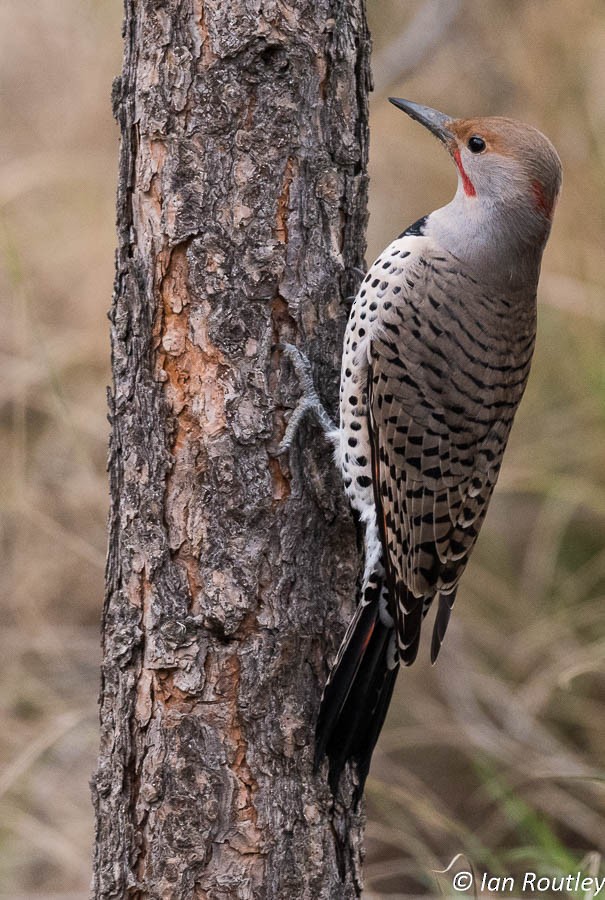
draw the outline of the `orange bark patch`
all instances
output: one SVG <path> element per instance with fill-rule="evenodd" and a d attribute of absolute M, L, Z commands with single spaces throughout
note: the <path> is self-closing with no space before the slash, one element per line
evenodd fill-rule
<path fill-rule="evenodd" d="M 174 682 L 175 672 L 169 669 L 158 669 L 153 671 L 153 696 L 157 703 L 163 708 L 167 710 L 174 710 L 180 714 L 193 712 L 199 700 L 198 696 L 187 693 L 176 686 Z"/>
<path fill-rule="evenodd" d="M 236 803 L 240 811 L 239 820 L 242 826 L 238 830 L 238 852 L 257 852 L 261 835 L 255 827 L 257 816 L 256 809 L 253 802 L 253 797 L 259 787 L 250 770 L 247 760 L 247 743 L 244 737 L 235 700 L 240 677 L 240 662 L 235 653 L 227 659 L 227 668 L 232 679 L 233 689 L 230 694 L 233 699 L 230 705 L 232 715 L 228 727 L 229 742 L 234 751 L 234 758 L 232 764 L 232 770 L 238 779 L 238 796 Z"/>
<path fill-rule="evenodd" d="M 288 158 L 285 169 L 283 186 L 278 201 L 276 221 L 276 235 L 279 241 L 287 244 L 288 236 L 287 220 L 289 211 L 289 201 L 290 187 L 293 175 L 293 166 L 292 159 Z"/>
<path fill-rule="evenodd" d="M 193 7 L 195 18 L 196 18 L 201 40 L 201 62 L 207 70 L 216 59 L 216 56 L 212 48 L 209 34 L 207 24 L 205 20 L 205 6 L 203 0 L 194 0 Z"/>
<path fill-rule="evenodd" d="M 186 442 L 193 440 L 202 433 L 212 435 L 220 433 L 226 426 L 224 392 L 218 376 L 224 363 L 222 355 L 210 342 L 205 327 L 197 330 L 195 344 L 192 339 L 187 308 L 189 303 L 186 245 L 172 249 L 166 272 L 161 281 L 162 314 L 158 329 L 159 361 L 166 383 L 165 391 L 176 417 L 177 428 L 172 451 L 178 453 L 179 448 Z"/>
<path fill-rule="evenodd" d="M 278 458 L 269 458 L 269 469 L 272 477 L 273 487 L 273 501 L 280 502 L 284 500 L 291 494 L 290 483 L 283 473 Z"/>

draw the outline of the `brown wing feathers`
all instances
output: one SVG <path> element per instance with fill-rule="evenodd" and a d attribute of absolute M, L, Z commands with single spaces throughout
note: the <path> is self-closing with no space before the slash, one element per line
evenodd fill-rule
<path fill-rule="evenodd" d="M 417 653 L 422 620 L 436 595 L 441 594 L 435 622 L 431 652 L 433 662 L 437 657 L 447 626 L 458 582 L 477 536 L 498 471 L 485 466 L 478 470 L 473 462 L 482 458 L 470 438 L 459 439 L 458 447 L 453 443 L 442 415 L 438 410 L 427 410 L 427 403 L 418 398 L 427 422 L 423 425 L 410 413 L 406 395 L 398 397 L 397 376 L 402 373 L 393 371 L 393 359 L 379 355 L 381 347 L 377 341 L 368 374 L 368 408 L 375 500 L 392 612 L 397 624 L 400 658 L 405 665 L 413 662 Z"/>

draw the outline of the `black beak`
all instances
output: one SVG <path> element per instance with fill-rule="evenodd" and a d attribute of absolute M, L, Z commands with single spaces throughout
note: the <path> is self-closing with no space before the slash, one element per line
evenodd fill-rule
<path fill-rule="evenodd" d="M 454 139 L 454 135 L 448 126 L 452 124 L 452 119 L 444 114 L 434 109 L 402 99 L 394 98 L 389 98 L 390 102 L 410 116 L 413 119 L 423 125 L 445 144 L 447 144 Z"/>

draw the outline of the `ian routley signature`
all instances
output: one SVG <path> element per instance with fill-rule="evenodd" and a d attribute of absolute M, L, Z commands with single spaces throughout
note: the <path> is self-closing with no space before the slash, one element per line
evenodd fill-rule
<path fill-rule="evenodd" d="M 537 896 L 551 896 L 558 893 L 565 896 L 578 896 L 588 900 L 599 897 L 605 900 L 605 875 L 599 875 L 599 854 L 589 854 L 590 857 L 596 856 L 598 860 L 590 859 L 591 864 L 584 871 L 580 870 L 567 874 L 547 874 L 531 871 L 515 876 L 496 876 L 486 872 L 477 872 L 470 868 L 451 872 L 457 861 L 463 858 L 463 854 L 457 854 L 445 870 L 436 870 L 436 874 L 445 875 L 450 872 L 452 886 L 456 892 L 467 893 L 471 892 L 476 896 L 493 894 L 498 895 L 506 894 L 524 897 Z"/>

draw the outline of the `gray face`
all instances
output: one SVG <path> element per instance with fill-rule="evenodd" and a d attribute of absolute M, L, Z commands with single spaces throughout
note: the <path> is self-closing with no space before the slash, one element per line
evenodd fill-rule
<path fill-rule="evenodd" d="M 451 123 L 452 137 L 449 147 L 462 177 L 464 172 L 475 190 L 477 198 L 485 202 L 506 206 L 512 216 L 518 211 L 524 215 L 537 214 L 540 218 L 551 219 L 561 183 L 561 165 L 553 146 L 538 130 L 509 119 L 489 119 L 459 120 Z"/>
<path fill-rule="evenodd" d="M 561 183 L 561 165 L 558 155 L 549 140 L 537 129 L 511 119 L 496 117 L 453 119 L 438 111 L 405 100 L 391 99 L 393 103 L 429 130 L 445 144 L 458 169 L 462 194 L 489 207 L 499 207 L 507 210 L 508 216 L 517 216 L 528 225 L 533 235 L 551 219 Z M 538 221 L 531 223 L 534 216 Z"/>

